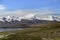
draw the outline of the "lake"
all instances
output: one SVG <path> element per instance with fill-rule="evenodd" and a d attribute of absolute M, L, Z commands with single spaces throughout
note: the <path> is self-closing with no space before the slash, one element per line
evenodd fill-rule
<path fill-rule="evenodd" d="M 7 31 L 18 30 L 22 30 L 24 28 L 0 28 L 0 32 Z"/>

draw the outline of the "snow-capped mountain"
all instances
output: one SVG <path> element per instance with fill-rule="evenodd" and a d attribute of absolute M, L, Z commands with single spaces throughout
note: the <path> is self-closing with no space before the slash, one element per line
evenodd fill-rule
<path fill-rule="evenodd" d="M 58 17 L 50 16 L 45 16 L 47 17 L 40 18 L 40 20 L 44 20 L 51 21 L 58 21 L 57 18 Z"/>
<path fill-rule="evenodd" d="M 8 16 L 4 18 L 6 18 L 6 21 L 10 22 L 11 21 L 17 21 L 15 20 L 19 21 L 22 20 L 18 17 L 12 16 Z"/>
<path fill-rule="evenodd" d="M 36 18 L 35 14 L 29 14 L 22 17 L 20 17 L 20 19 L 24 19 L 31 20 L 36 19 Z"/>
<path fill-rule="evenodd" d="M 21 17 L 9 16 L 4 17 L 0 17 L 0 21 L 6 22 L 5 21 L 9 22 L 17 20 L 17 21 L 21 21 L 21 19 L 33 20 L 38 19 L 38 20 L 42 20 L 53 21 L 60 21 L 60 18 L 54 16 L 50 16 L 42 17 L 37 17 L 36 14 L 29 14 Z"/>
<path fill-rule="evenodd" d="M 29 14 L 27 15 L 19 18 L 22 19 L 32 20 L 36 19 L 41 20 L 53 21 L 60 21 L 60 18 L 53 16 L 48 16 L 44 17 L 46 16 L 41 17 L 37 17 L 36 14 Z"/>
<path fill-rule="evenodd" d="M 8 16 L 4 17 L 0 17 L 0 21 L 7 22 L 5 21 L 9 22 L 17 20 L 19 21 L 17 17 L 13 16 Z"/>
<path fill-rule="evenodd" d="M 0 21 L 3 21 L 4 23 L 3 17 L 0 17 Z"/>

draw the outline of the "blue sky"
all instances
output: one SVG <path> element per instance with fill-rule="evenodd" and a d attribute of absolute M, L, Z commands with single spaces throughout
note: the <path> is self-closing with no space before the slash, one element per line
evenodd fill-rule
<path fill-rule="evenodd" d="M 6 9 L 9 10 L 13 10 L 26 9 L 44 9 L 42 8 L 47 9 L 48 9 L 48 8 L 52 10 L 59 9 L 60 9 L 60 0 L 2 0 L 2 2 L 1 3 L 8 8 Z"/>
<path fill-rule="evenodd" d="M 3 9 L 5 11 L 11 11 L 24 10 L 31 10 L 29 9 L 34 10 L 38 10 L 36 9 L 41 10 L 48 10 L 50 13 L 51 11 L 53 16 L 54 15 L 60 15 L 60 11 L 59 13 L 60 9 L 60 0 L 1 0 L 0 3 L 1 3 L 0 6 L 1 6 L 0 9 L 2 10 Z M 52 11 L 53 11 L 54 12 L 52 12 Z"/>

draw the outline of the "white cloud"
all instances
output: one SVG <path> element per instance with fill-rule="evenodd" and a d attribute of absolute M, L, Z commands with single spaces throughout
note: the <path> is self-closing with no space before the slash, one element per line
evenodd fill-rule
<path fill-rule="evenodd" d="M 5 6 L 0 4 L 0 10 L 5 10 L 7 8 Z"/>
<path fill-rule="evenodd" d="M 52 14 L 53 12 L 54 11 L 46 10 L 18 10 L 16 11 L 4 12 L 4 15 L 13 15 L 18 16 L 22 16 L 33 13 L 36 14 L 43 15 Z"/>
<path fill-rule="evenodd" d="M 9 16 L 7 15 L 14 16 L 22 16 L 33 13 L 34 14 L 36 14 L 38 16 L 44 16 L 57 13 L 57 12 L 50 10 L 17 10 L 13 11 L 8 11 L 0 12 L 1 13 L 3 14 L 0 14 L 0 16 Z M 59 13 L 60 13 L 60 12 L 59 11 Z"/>

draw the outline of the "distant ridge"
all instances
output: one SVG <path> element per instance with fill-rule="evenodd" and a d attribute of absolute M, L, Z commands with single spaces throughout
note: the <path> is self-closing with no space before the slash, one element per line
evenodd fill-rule
<path fill-rule="evenodd" d="M 20 22 L 22 19 L 31 20 L 37 20 L 35 19 L 41 20 L 52 21 L 60 21 L 60 18 L 53 16 L 48 16 L 41 18 L 42 17 L 37 17 L 36 14 L 29 14 L 21 17 L 9 16 L 4 17 L 0 17 L 0 21 L 5 22 L 7 22 L 16 21 L 16 20 Z"/>

